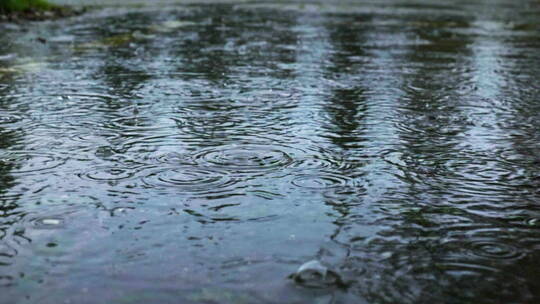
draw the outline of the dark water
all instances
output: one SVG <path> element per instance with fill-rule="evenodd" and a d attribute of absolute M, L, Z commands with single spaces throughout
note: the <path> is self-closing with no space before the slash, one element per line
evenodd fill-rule
<path fill-rule="evenodd" d="M 540 303 L 540 21 L 540 1 L 502 1 L 394 1 L 336 4 L 214 4 L 96 10 L 78 18 L 34 24 L 0 26 L 0 303 Z M 286 277 L 301 265 L 313 258 L 323 261 L 348 282 L 349 288 L 303 288 Z"/>

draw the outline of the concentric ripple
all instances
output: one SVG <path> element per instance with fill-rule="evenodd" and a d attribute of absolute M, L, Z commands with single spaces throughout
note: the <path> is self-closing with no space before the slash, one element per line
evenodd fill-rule
<path fill-rule="evenodd" d="M 474 254 L 478 256 L 493 259 L 514 259 L 519 258 L 522 254 L 518 249 L 511 245 L 498 242 L 489 241 L 481 241 L 475 242 L 471 245 L 471 249 Z"/>
<path fill-rule="evenodd" d="M 280 169 L 287 167 L 293 162 L 293 158 L 285 152 L 278 149 L 280 146 L 246 145 L 230 145 L 228 146 L 213 147 L 201 151 L 193 156 L 195 161 L 204 165 L 208 165 L 235 171 L 238 173 L 251 173 L 262 172 Z"/>
<path fill-rule="evenodd" d="M 157 156 L 155 159 L 158 163 L 165 164 L 176 164 L 174 165 L 181 164 L 185 163 L 184 164 L 189 162 L 189 159 L 187 155 L 180 153 L 172 152 Z"/>
<path fill-rule="evenodd" d="M 498 269 L 490 266 L 471 263 L 468 261 L 459 261 L 461 260 L 451 261 L 453 260 L 445 261 L 444 260 L 437 264 L 438 268 L 447 273 L 453 275 L 457 277 L 464 276 L 468 276 L 491 275 L 498 272 Z"/>
<path fill-rule="evenodd" d="M 153 188 L 175 188 L 181 191 L 192 193 L 215 193 L 224 191 L 234 185 L 236 181 L 228 175 L 223 172 L 206 168 L 186 167 L 162 169 L 149 174 L 142 178 L 144 184 Z"/>
<path fill-rule="evenodd" d="M 52 154 L 40 152 L 28 151 L 12 151 L 0 154 L 0 166 L 13 166 L 10 173 L 17 174 L 38 172 L 53 169 L 65 163 L 65 160 Z"/>
<path fill-rule="evenodd" d="M 144 117 L 138 117 L 134 116 L 132 117 L 125 117 L 113 119 L 111 123 L 114 128 L 119 128 L 124 130 L 137 131 L 154 131 L 168 128 L 170 126 L 162 126 L 158 125 L 152 120 L 148 118 Z"/>
<path fill-rule="evenodd" d="M 301 188 L 305 188 L 315 190 L 319 190 L 335 188 L 346 186 L 350 184 L 351 180 L 345 176 L 335 174 L 327 172 L 321 172 L 317 174 L 306 174 L 300 175 L 294 178 L 291 183 L 296 186 Z"/>
<path fill-rule="evenodd" d="M 302 169 L 335 169 L 346 170 L 351 169 L 355 166 L 355 162 L 348 161 L 341 155 L 337 154 L 333 151 L 326 149 L 322 147 L 309 147 L 301 149 L 303 155 L 295 160 L 291 167 Z"/>
<path fill-rule="evenodd" d="M 129 179 L 131 178 L 140 171 L 140 168 L 133 168 L 111 167 L 103 167 L 99 168 L 78 174 L 80 178 L 96 181 L 119 181 Z"/>
<path fill-rule="evenodd" d="M 288 0 L 272 5 L 253 5 L 236 0 L 214 5 L 168 1 L 166 7 L 134 6 L 111 0 L 119 7 L 92 10 L 89 14 L 40 26 L 0 24 L 0 98 L 0 297 L 6 304 L 35 301 L 80 303 L 94 296 L 96 303 L 121 301 L 127 295 L 141 295 L 151 302 L 412 303 L 484 303 L 492 299 L 504 303 L 539 303 L 540 195 L 540 158 L 539 154 L 540 94 L 538 44 L 540 9 L 535 0 L 463 1 L 413 1 L 394 0 L 311 4 Z M 125 293 L 106 291 L 110 285 L 121 287 Z M 171 291 L 180 282 L 185 293 Z M 51 293 L 48 286 L 60 287 L 60 292 Z M 290 281 L 285 276 L 299 268 Z"/>
<path fill-rule="evenodd" d="M 199 114 L 198 116 L 195 112 L 190 111 L 185 113 L 184 116 L 177 117 L 171 118 L 175 123 L 177 127 L 183 130 L 190 130 L 194 131 L 198 128 L 202 128 L 210 126 L 218 126 L 221 128 L 232 128 L 235 126 L 235 122 L 230 120 L 230 116 L 218 116 L 220 115 L 207 116 Z"/>

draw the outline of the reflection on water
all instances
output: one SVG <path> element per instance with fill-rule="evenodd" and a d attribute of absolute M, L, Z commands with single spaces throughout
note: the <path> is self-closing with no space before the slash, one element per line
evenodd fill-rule
<path fill-rule="evenodd" d="M 94 301 L 121 303 L 477 303 L 533 303 L 540 300 L 538 264 L 540 245 L 540 109 L 539 60 L 540 6 L 534 0 L 443 4 L 390 1 L 359 4 L 214 4 L 98 10 L 76 19 L 14 26 L 1 25 L 0 48 L 0 284 L 2 303 L 90 303 Z M 347 288 L 304 288 L 286 277 L 313 258 L 321 261 L 346 282 Z"/>

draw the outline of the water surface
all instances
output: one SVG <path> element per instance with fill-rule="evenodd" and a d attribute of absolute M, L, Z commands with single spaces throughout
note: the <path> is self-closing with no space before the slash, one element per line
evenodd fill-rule
<path fill-rule="evenodd" d="M 0 26 L 0 303 L 535 303 L 540 301 L 540 83 L 540 5 L 538 1 L 395 1 L 346 3 L 266 3 L 168 4 L 161 7 L 105 7 L 68 20 Z M 349 282 L 349 288 L 303 288 L 286 277 L 313 258 L 324 262 Z"/>

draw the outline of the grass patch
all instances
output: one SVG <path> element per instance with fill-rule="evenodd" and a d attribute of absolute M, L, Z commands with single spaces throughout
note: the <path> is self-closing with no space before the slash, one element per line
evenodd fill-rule
<path fill-rule="evenodd" d="M 67 6 L 62 6 L 51 3 L 46 0 L 0 0 L 0 22 L 12 22 L 35 21 L 39 21 L 55 19 L 83 14 L 86 10 L 85 8 L 74 9 Z"/>
<path fill-rule="evenodd" d="M 45 0 L 0 0 L 0 13 L 8 13 L 21 12 L 29 10 L 49 10 L 58 8 L 58 6 L 50 3 Z"/>

